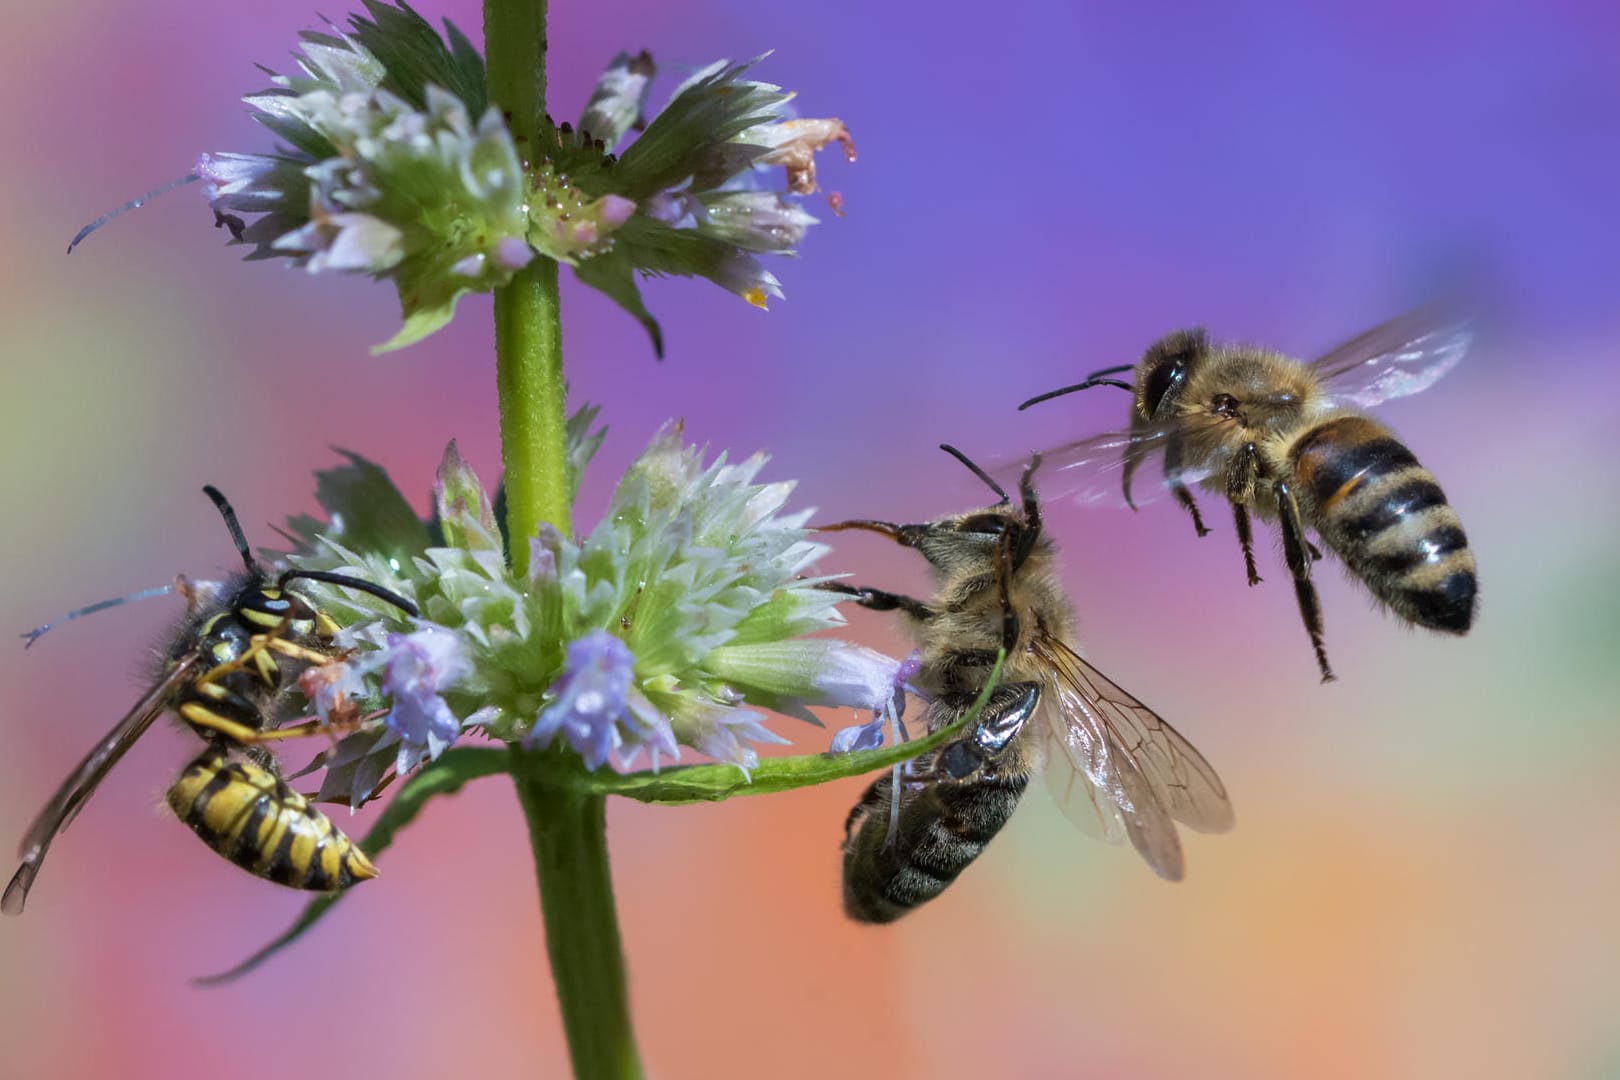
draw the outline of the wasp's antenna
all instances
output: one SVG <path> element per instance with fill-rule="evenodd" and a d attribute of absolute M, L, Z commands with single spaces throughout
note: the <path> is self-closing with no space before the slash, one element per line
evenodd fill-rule
<path fill-rule="evenodd" d="M 67 247 L 68 254 L 93 231 L 114 218 L 126 212 L 140 207 L 148 201 L 173 189 L 202 179 L 198 173 L 188 173 L 186 175 L 153 189 L 92 221 L 79 230 Z"/>
<path fill-rule="evenodd" d="M 149 588 L 129 595 L 101 601 L 70 612 L 20 635 L 25 639 L 25 649 L 29 647 L 53 627 L 109 608 L 131 602 L 168 594 L 178 591 L 178 584 L 172 583 L 165 586 Z"/>
<path fill-rule="evenodd" d="M 959 450 L 949 444 L 940 444 L 939 448 L 955 458 L 998 495 L 1000 502 L 1005 503 L 1009 502 L 1010 498 L 1004 489 L 980 467 L 968 458 Z"/>
<path fill-rule="evenodd" d="M 1135 365 L 1127 364 L 1099 370 L 1090 374 L 1082 382 L 1038 395 L 1023 402 L 1018 406 L 1018 410 L 1022 411 L 1036 404 L 1058 397 L 1097 386 L 1112 386 L 1132 391 L 1136 388 L 1130 382 L 1106 377 L 1132 370 Z"/>
<path fill-rule="evenodd" d="M 420 611 L 415 603 L 377 584 L 361 579 L 326 571 L 299 569 L 295 568 L 282 574 L 277 584 L 283 586 L 291 580 L 304 579 L 313 580 L 355 589 L 370 594 L 391 604 L 412 617 L 419 617 Z"/>
<path fill-rule="evenodd" d="M 234 510 L 224 495 L 217 488 L 206 484 L 202 490 L 215 504 L 225 521 L 237 549 L 243 559 L 246 569 L 251 573 L 258 570 Z"/>

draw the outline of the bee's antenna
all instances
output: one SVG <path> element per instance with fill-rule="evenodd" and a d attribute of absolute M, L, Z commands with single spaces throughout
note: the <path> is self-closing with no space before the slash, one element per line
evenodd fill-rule
<path fill-rule="evenodd" d="M 171 583 L 165 586 L 149 588 L 126 596 L 101 601 L 70 612 L 20 635 L 25 639 L 25 649 L 29 647 L 53 627 L 69 621 L 126 603 L 172 593 L 179 590 L 178 584 Z"/>
<path fill-rule="evenodd" d="M 114 218 L 126 212 L 140 207 L 150 200 L 175 188 L 201 179 L 198 173 L 188 173 L 186 175 L 153 189 L 94 220 L 80 229 L 70 242 L 67 248 L 68 254 L 93 231 Z"/>
<path fill-rule="evenodd" d="M 1006 491 L 987 473 L 959 450 L 950 444 L 940 444 L 939 448 L 953 457 L 970 470 L 974 475 L 988 486 L 999 498 L 1002 503 L 1010 502 L 1010 498 Z"/>
<path fill-rule="evenodd" d="M 290 581 L 300 579 L 314 580 L 362 591 L 393 605 L 412 617 L 419 617 L 420 611 L 415 603 L 377 584 L 361 579 L 326 571 L 302 569 L 295 568 L 282 574 L 278 583 L 283 586 Z"/>
<path fill-rule="evenodd" d="M 224 495 L 217 488 L 206 484 L 202 490 L 215 504 L 222 515 L 229 530 L 236 548 L 242 557 L 246 568 L 250 573 L 258 571 L 258 566 L 252 555 L 234 510 Z"/>
<path fill-rule="evenodd" d="M 1120 380 L 1106 377 L 1132 370 L 1135 365 L 1126 364 L 1099 370 L 1090 374 L 1082 382 L 1038 395 L 1023 402 L 1018 406 L 1018 410 L 1022 411 L 1036 404 L 1058 397 L 1097 386 L 1112 386 L 1135 392 L 1133 384 Z"/>

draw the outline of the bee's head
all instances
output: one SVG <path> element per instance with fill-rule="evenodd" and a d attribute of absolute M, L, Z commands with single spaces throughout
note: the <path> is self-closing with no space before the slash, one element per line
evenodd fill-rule
<path fill-rule="evenodd" d="M 982 565 L 994 558 L 998 547 L 1006 543 L 1010 551 L 1023 550 L 1030 527 L 1022 511 L 1009 503 L 1003 503 L 926 523 L 898 526 L 895 537 L 899 543 L 916 549 L 937 569 L 946 574 L 965 568 Z"/>
<path fill-rule="evenodd" d="M 1150 346 L 1137 366 L 1134 383 L 1135 415 L 1139 420 L 1150 421 L 1163 416 L 1173 407 L 1192 369 L 1209 351 L 1208 336 L 1202 328 L 1173 331 Z"/>
<path fill-rule="evenodd" d="M 954 447 L 942 444 L 941 448 L 956 458 L 1000 496 L 1000 502 L 984 508 L 918 524 L 897 524 L 868 520 L 854 520 L 818 527 L 822 532 L 855 529 L 878 532 L 920 552 L 937 569 L 945 574 L 982 565 L 996 558 L 999 549 L 1005 550 L 1015 572 L 1042 538 L 1041 516 L 1032 478 L 1041 458 L 1036 454 L 1025 467 L 1020 483 L 1021 505 L 1015 505 L 996 481 Z"/>

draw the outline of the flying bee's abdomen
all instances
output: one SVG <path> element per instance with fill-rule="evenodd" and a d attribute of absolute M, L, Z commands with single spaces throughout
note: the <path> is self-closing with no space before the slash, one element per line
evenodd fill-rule
<path fill-rule="evenodd" d="M 378 875 L 363 851 L 322 813 L 270 771 L 249 762 L 229 760 L 225 751 L 214 747 L 192 762 L 168 792 L 168 802 L 179 818 L 218 853 L 257 876 L 291 887 L 330 892 Z"/>
<path fill-rule="evenodd" d="M 887 843 L 892 787 L 890 776 L 881 777 L 867 797 L 865 816 L 845 843 L 844 896 L 846 914 L 859 922 L 888 923 L 940 894 L 1007 823 L 1028 783 L 1025 775 L 981 775 L 964 782 L 936 781 L 902 800 L 895 843 Z"/>
<path fill-rule="evenodd" d="M 1403 618 L 1430 629 L 1462 634 L 1471 626 L 1477 589 L 1475 562 L 1459 519 L 1432 474 L 1382 425 L 1366 417 L 1345 414 L 1328 420 L 1302 435 L 1289 451 L 1303 501 L 1320 536 L 1373 592 Z"/>

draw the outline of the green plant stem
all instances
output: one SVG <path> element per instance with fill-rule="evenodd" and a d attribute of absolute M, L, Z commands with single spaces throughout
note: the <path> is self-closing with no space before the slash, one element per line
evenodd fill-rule
<path fill-rule="evenodd" d="M 568 536 L 571 532 L 569 486 L 567 473 L 565 388 L 563 375 L 557 263 L 540 255 L 494 294 L 499 410 L 512 565 L 519 575 L 526 573 L 530 550 L 527 541 L 543 521 Z M 484 22 L 488 87 L 491 100 L 504 110 L 526 168 L 533 165 L 546 103 L 546 0 L 484 0 Z"/>
<path fill-rule="evenodd" d="M 556 784 L 544 762 L 547 755 L 513 749 L 512 774 L 528 825 L 538 877 L 549 958 L 576 1077 L 624 1080 L 642 1077 L 629 1011 L 625 970 L 615 908 L 605 830 L 606 796 Z"/>

